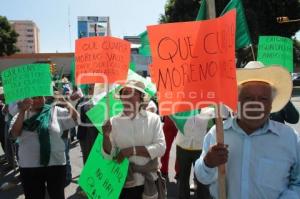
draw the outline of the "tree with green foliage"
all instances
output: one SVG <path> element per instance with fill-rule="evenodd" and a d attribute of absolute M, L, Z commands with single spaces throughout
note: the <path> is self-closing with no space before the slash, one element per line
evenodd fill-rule
<path fill-rule="evenodd" d="M 199 0 L 168 0 L 165 5 L 165 14 L 161 14 L 159 19 L 160 23 L 180 22 L 183 21 L 194 21 L 197 15 L 198 10 L 200 6 Z"/>
<path fill-rule="evenodd" d="M 18 35 L 12 28 L 6 17 L 2 16 L 0 16 L 0 57 L 2 56 L 6 56 L 11 55 L 19 51 L 19 50 L 16 46 L 17 39 Z"/>
<path fill-rule="evenodd" d="M 254 44 L 257 44 L 259 35 L 275 35 L 279 36 L 290 37 L 296 33 L 299 29 L 299 23 L 277 23 L 277 17 L 286 16 L 290 19 L 300 19 L 300 1 L 296 0 L 255 0 L 257 1 L 249 0 L 241 0 L 244 6 L 245 12 L 246 17 L 251 35 L 252 40 Z M 201 1 L 197 0 L 167 0 L 165 7 L 165 13 L 161 15 L 159 19 L 160 23 L 178 22 L 185 21 L 191 21 L 195 20 L 201 3 Z M 229 0 L 215 0 L 216 10 L 216 15 L 219 16 L 227 4 L 228 4 Z"/>

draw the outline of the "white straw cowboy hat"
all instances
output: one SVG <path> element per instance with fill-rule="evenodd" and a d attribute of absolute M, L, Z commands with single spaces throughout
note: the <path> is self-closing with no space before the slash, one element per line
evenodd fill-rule
<path fill-rule="evenodd" d="M 132 88 L 139 91 L 144 94 L 145 94 L 146 97 L 147 94 L 144 89 L 145 89 L 145 86 L 143 82 L 135 80 L 130 80 L 128 81 L 118 89 L 117 90 L 115 94 L 115 98 L 120 99 L 120 92 L 123 88 L 127 87 Z"/>
<path fill-rule="evenodd" d="M 293 85 L 290 73 L 284 68 L 278 65 L 273 65 L 266 67 L 260 62 L 256 61 L 250 61 L 245 67 L 241 69 L 237 69 L 237 82 L 238 86 L 239 86 L 247 82 L 254 81 L 259 81 L 269 83 L 276 91 L 272 104 L 272 108 L 271 112 L 278 112 L 287 104 L 290 99 L 292 92 Z"/>

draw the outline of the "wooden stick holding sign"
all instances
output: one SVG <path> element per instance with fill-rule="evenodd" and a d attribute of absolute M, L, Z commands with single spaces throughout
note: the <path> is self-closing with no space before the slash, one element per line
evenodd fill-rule
<path fill-rule="evenodd" d="M 109 120 L 110 116 L 110 102 L 109 104 L 110 98 L 109 92 L 110 86 L 108 82 L 105 86 L 106 88 L 106 96 L 107 94 L 106 99 L 106 118 L 105 116 L 106 120 Z"/>
<path fill-rule="evenodd" d="M 226 191 L 225 186 L 226 188 L 225 175 L 226 177 L 225 165 L 222 165 L 218 167 L 218 188 L 219 198 L 222 199 L 226 199 Z M 217 143 L 222 144 L 224 144 L 224 138 L 223 125 L 223 121 L 222 117 L 220 113 L 220 105 L 218 102 L 216 109 L 216 135 Z M 207 14 L 209 19 L 211 19 L 216 17 L 215 10 L 215 0 L 208 0 L 207 3 L 208 10 Z"/>
<path fill-rule="evenodd" d="M 216 139 L 218 144 L 224 144 L 224 137 L 223 124 L 223 120 L 221 112 L 220 114 L 221 109 L 221 105 L 219 104 L 217 104 L 215 109 L 216 113 Z M 226 199 L 226 188 L 225 190 L 226 184 L 225 179 L 226 173 L 225 168 L 225 164 L 218 166 L 218 185 L 219 189 L 218 190 L 218 194 L 220 199 Z"/>

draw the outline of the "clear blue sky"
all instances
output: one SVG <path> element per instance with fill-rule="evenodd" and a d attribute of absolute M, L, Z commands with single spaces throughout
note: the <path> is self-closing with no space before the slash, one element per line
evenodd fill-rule
<path fill-rule="evenodd" d="M 10 20 L 31 20 L 36 23 L 40 30 L 40 50 L 42 53 L 49 52 L 67 52 L 74 51 L 74 45 L 77 38 L 77 16 L 110 16 L 111 30 L 113 36 L 122 38 L 125 35 L 137 35 L 145 30 L 147 25 L 157 24 L 158 20 L 160 14 L 164 13 L 164 6 L 167 0 L 6 0 L 5 3 L 3 1 L 0 7 L 0 15 L 6 16 Z M 71 40 L 71 47 L 70 49 L 68 21 L 68 7 L 70 7 Z"/>

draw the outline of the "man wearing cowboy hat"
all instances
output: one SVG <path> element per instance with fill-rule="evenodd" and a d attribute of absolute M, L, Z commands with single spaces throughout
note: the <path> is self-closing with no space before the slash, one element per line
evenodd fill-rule
<path fill-rule="evenodd" d="M 122 113 L 107 121 L 103 128 L 104 139 L 103 144 L 103 155 L 107 158 L 113 158 L 118 162 L 122 162 L 124 158 L 129 158 L 129 170 L 126 182 L 120 196 L 120 199 L 126 199 L 130 198 L 139 199 L 146 198 L 153 199 L 157 199 L 159 195 L 155 184 L 158 178 L 157 174 L 158 164 L 157 158 L 162 156 L 164 154 L 166 146 L 160 118 L 157 114 L 146 111 L 141 107 L 146 93 L 144 92 L 145 87 L 143 83 L 135 80 L 130 80 L 117 92 L 117 96 L 121 99 L 124 108 Z"/>
<path fill-rule="evenodd" d="M 216 144 L 215 127 L 212 128 L 205 138 L 203 146 L 203 151 L 200 158 L 196 162 L 195 170 L 198 180 L 204 184 L 209 184 L 211 193 L 214 198 L 218 198 L 217 193 L 217 166 L 226 163 L 226 178 L 227 198 L 232 199 L 300 199 L 300 139 L 298 134 L 291 128 L 281 123 L 269 120 L 269 113 L 278 111 L 283 108 L 290 98 L 292 90 L 292 83 L 290 75 L 286 70 L 279 66 L 261 67 L 258 62 L 251 62 L 243 69 L 237 69 L 237 78 L 239 90 L 239 113 L 237 118 L 228 119 L 224 124 L 224 144 Z"/>

